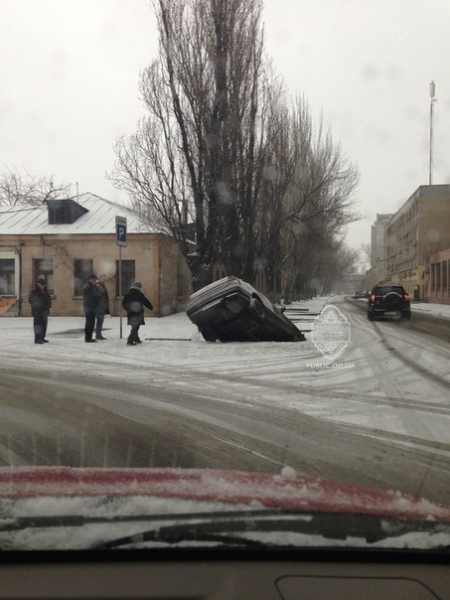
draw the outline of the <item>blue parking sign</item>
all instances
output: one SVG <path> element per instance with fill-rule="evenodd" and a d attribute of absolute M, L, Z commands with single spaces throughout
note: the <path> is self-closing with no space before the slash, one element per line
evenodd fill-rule
<path fill-rule="evenodd" d="M 117 245 L 122 246 L 126 246 L 127 230 L 127 219 L 124 217 L 116 216 L 116 241 Z"/>

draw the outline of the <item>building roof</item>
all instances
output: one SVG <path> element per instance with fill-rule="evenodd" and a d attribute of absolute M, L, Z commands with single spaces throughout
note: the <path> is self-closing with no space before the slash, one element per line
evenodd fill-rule
<path fill-rule="evenodd" d="M 47 205 L 37 206 L 39 207 L 29 206 L 0 207 L 0 235 L 32 235 L 105 234 L 115 234 L 115 217 L 119 216 L 127 218 L 127 234 L 140 233 L 155 233 L 140 221 L 139 216 L 135 211 L 118 204 L 109 201 L 90 193 L 84 193 L 71 201 L 78 203 L 86 211 L 72 223 L 49 223 L 49 211 Z"/>

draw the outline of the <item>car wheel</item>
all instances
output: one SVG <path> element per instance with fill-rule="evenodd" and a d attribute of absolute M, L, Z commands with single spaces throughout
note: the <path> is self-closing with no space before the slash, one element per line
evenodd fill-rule
<path fill-rule="evenodd" d="M 209 329 L 205 328 L 201 330 L 201 334 L 206 342 L 214 342 L 217 340 L 217 336 Z"/>
<path fill-rule="evenodd" d="M 265 312 L 264 308 L 262 304 L 258 298 L 253 297 L 250 302 L 249 308 L 250 310 L 251 317 L 258 322 L 262 322 L 265 318 Z"/>
<path fill-rule="evenodd" d="M 367 315 L 369 321 L 374 321 L 374 315 L 370 312 L 368 312 Z"/>

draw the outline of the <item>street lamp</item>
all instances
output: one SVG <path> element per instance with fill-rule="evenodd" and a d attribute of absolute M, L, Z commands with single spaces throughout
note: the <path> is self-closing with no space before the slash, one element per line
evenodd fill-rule
<path fill-rule="evenodd" d="M 433 180 L 433 128 L 434 108 L 434 104 L 437 100 L 435 96 L 435 82 L 431 81 L 429 86 L 430 98 L 430 147 L 429 170 L 429 184 L 431 187 Z"/>

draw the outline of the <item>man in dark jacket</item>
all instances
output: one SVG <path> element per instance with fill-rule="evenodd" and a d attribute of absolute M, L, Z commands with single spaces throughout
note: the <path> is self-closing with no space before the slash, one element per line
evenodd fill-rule
<path fill-rule="evenodd" d="M 85 341 L 89 343 L 95 342 L 96 340 L 92 338 L 95 325 L 96 313 L 100 292 L 96 286 L 97 276 L 95 273 L 91 273 L 88 277 L 87 281 L 83 287 L 82 291 L 83 299 L 83 304 L 85 316 Z"/>
<path fill-rule="evenodd" d="M 106 275 L 103 274 L 99 276 L 98 280 L 95 284 L 98 290 L 99 294 L 98 302 L 96 309 L 96 320 L 95 331 L 97 340 L 106 340 L 107 338 L 103 337 L 102 332 L 103 324 L 105 315 L 110 314 L 109 303 L 109 296 L 108 291 L 106 287 L 106 283 L 107 279 Z"/>
<path fill-rule="evenodd" d="M 47 331 L 48 319 L 52 302 L 51 297 L 46 286 L 46 280 L 43 278 L 39 278 L 36 282 L 35 288 L 30 292 L 28 300 L 31 306 L 31 310 L 33 318 L 33 323 L 35 339 L 35 344 L 43 344 L 48 342 L 45 337 Z"/>
<path fill-rule="evenodd" d="M 141 343 L 138 334 L 140 325 L 145 324 L 144 317 L 144 307 L 146 307 L 150 310 L 154 309 L 151 303 L 145 296 L 142 291 L 142 283 L 136 280 L 130 287 L 128 291 L 123 298 L 122 305 L 127 314 L 128 324 L 132 327 L 127 341 L 127 345 L 135 345 Z"/>

